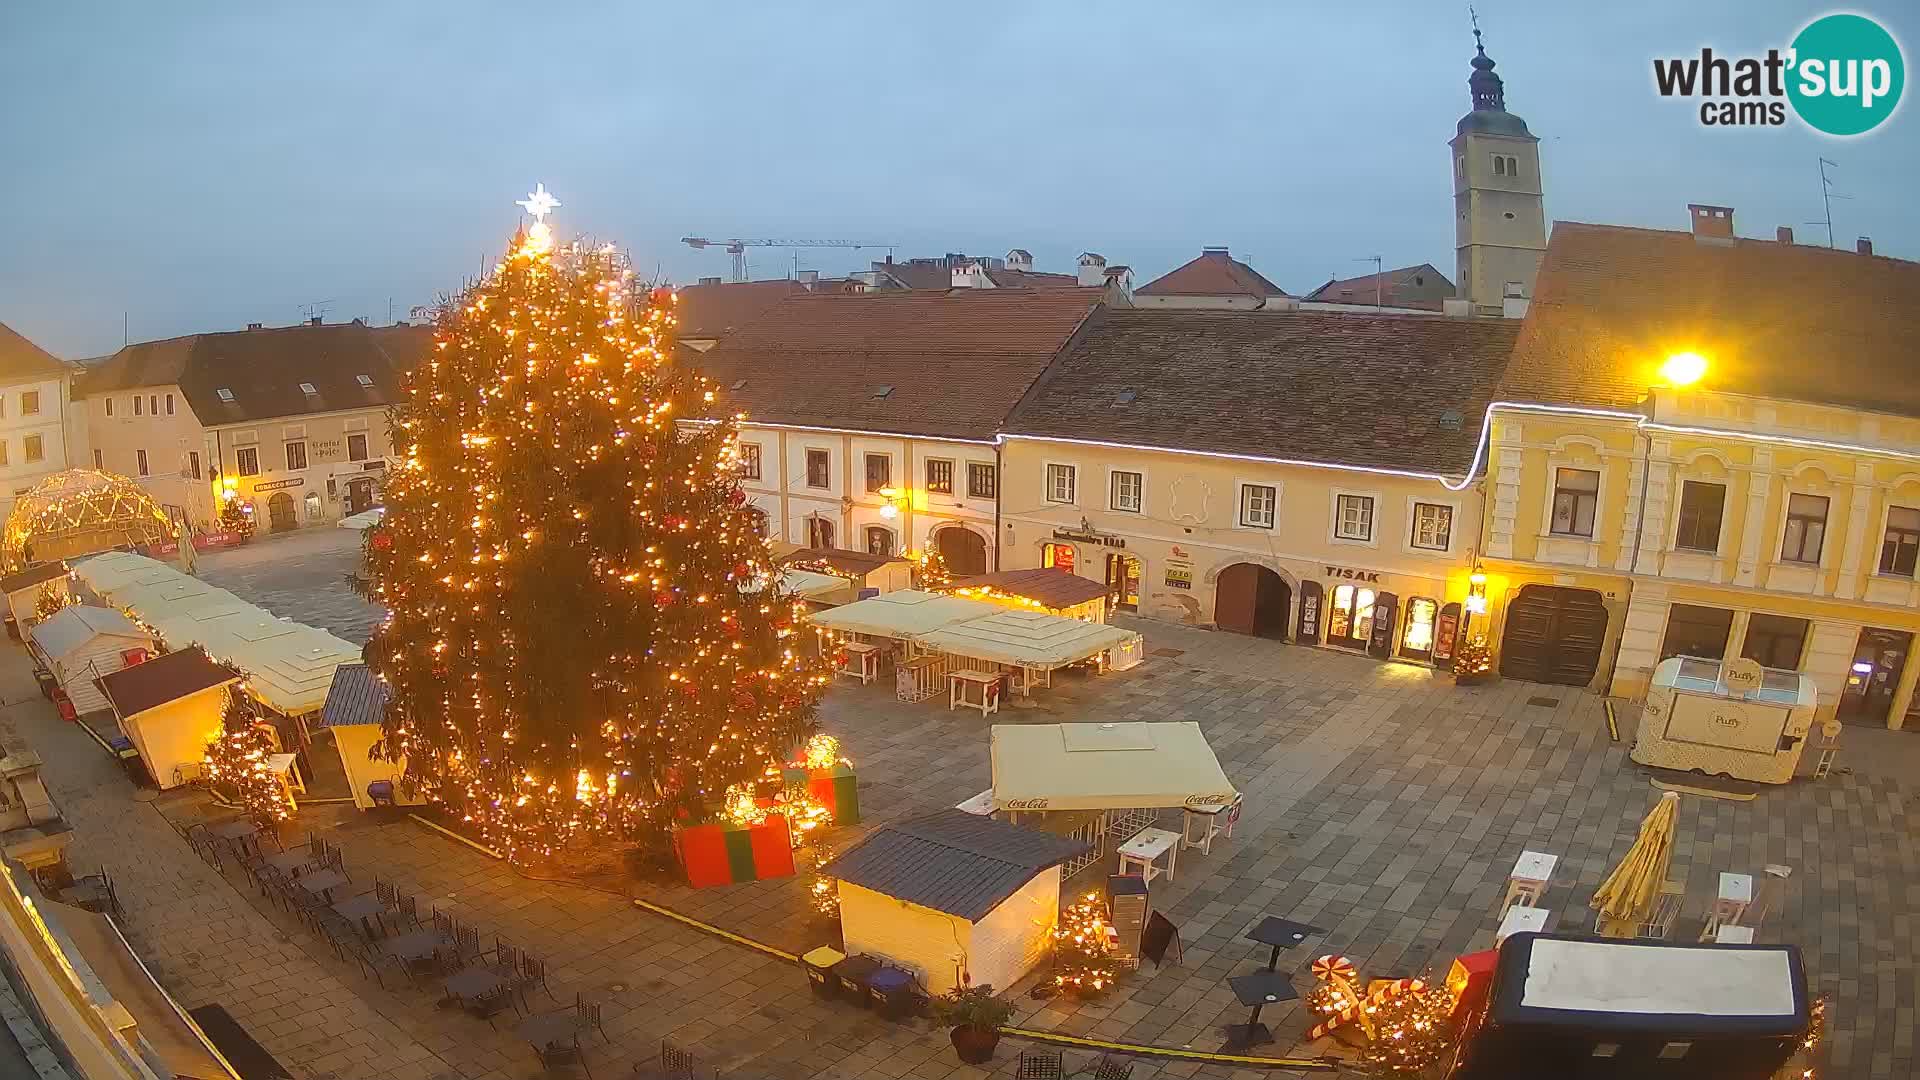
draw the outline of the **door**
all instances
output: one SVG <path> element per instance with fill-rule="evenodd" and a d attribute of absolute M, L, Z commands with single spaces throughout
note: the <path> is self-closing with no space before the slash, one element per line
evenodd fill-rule
<path fill-rule="evenodd" d="M 1142 573 L 1141 559 L 1128 554 L 1108 554 L 1106 562 L 1106 578 L 1110 609 L 1131 612 L 1138 611 Z"/>
<path fill-rule="evenodd" d="M 1233 632 L 1284 640 L 1290 616 L 1291 591 L 1285 580 L 1271 568 L 1239 562 L 1222 570 L 1216 580 L 1216 628 Z"/>
<path fill-rule="evenodd" d="M 1890 714 L 1892 702 L 1900 682 L 1913 640 L 1911 633 L 1867 627 L 1860 634 L 1838 707 L 1838 715 L 1843 722 L 1884 726 Z"/>
<path fill-rule="evenodd" d="M 1365 648 L 1371 643 L 1374 620 L 1375 591 L 1371 588 L 1342 583 L 1332 590 L 1327 613 L 1327 640 L 1329 644 Z"/>
<path fill-rule="evenodd" d="M 1408 600 L 1404 628 L 1401 635 L 1400 654 L 1404 658 L 1425 662 L 1434 658 L 1436 648 L 1435 638 L 1439 607 L 1434 599 L 1423 597 L 1413 597 Z"/>
<path fill-rule="evenodd" d="M 373 481 L 369 478 L 358 478 L 347 481 L 347 515 L 359 514 L 373 507 Z"/>
<path fill-rule="evenodd" d="M 268 506 L 271 531 L 277 532 L 291 530 L 297 527 L 294 498 L 287 491 L 275 492 L 270 498 Z"/>
<path fill-rule="evenodd" d="M 940 530 L 936 537 L 936 544 L 947 565 L 949 572 L 956 577 L 979 575 L 987 572 L 986 541 L 977 534 L 963 527 L 951 526 Z"/>
<path fill-rule="evenodd" d="M 1501 649 L 1501 673 L 1504 677 L 1579 687 L 1590 683 L 1598 671 L 1609 617 L 1599 594 L 1594 591 L 1542 585 L 1525 586 L 1509 606 Z"/>

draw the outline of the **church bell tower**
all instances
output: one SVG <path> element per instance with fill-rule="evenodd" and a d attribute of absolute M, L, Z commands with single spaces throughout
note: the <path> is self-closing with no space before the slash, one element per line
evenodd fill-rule
<path fill-rule="evenodd" d="M 1506 111 L 1503 83 L 1486 53 L 1476 25 L 1476 52 L 1469 81 L 1473 109 L 1460 119 L 1452 147 L 1456 219 L 1456 295 L 1468 299 L 1475 314 L 1523 313 L 1532 293 L 1547 241 L 1538 142 L 1520 117 Z"/>

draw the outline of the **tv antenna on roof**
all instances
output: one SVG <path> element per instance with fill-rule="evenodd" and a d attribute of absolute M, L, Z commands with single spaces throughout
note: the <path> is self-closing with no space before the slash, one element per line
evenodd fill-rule
<path fill-rule="evenodd" d="M 1378 255 L 1357 258 L 1353 261 L 1369 262 L 1374 265 L 1375 304 L 1376 308 L 1383 307 L 1383 256 Z"/>
<path fill-rule="evenodd" d="M 310 322 L 317 317 L 323 317 L 335 301 L 331 300 L 313 302 L 297 305 L 303 313 L 303 322 Z"/>
<path fill-rule="evenodd" d="M 1851 196 L 1833 191 L 1833 182 L 1827 175 L 1827 167 L 1838 167 L 1837 163 L 1823 157 L 1818 157 L 1819 169 L 1822 187 L 1823 205 L 1825 216 L 1823 221 L 1813 221 L 1806 224 L 1825 224 L 1830 249 L 1835 247 L 1831 206 L 1831 201 L 1835 199 L 1848 200 Z"/>

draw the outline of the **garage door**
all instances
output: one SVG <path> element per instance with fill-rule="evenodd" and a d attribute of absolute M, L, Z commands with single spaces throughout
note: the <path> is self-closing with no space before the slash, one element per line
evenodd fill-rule
<path fill-rule="evenodd" d="M 1588 685 L 1597 674 L 1609 619 L 1600 594 L 1592 591 L 1549 586 L 1531 585 L 1524 587 L 1509 607 L 1502 643 L 1501 674 L 1506 677 L 1546 683 L 1580 686 Z"/>

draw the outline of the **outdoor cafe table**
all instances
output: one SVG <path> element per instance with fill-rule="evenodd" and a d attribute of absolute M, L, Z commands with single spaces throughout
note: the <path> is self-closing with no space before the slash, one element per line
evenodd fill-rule
<path fill-rule="evenodd" d="M 379 936 L 370 920 L 376 919 L 384 913 L 385 906 L 374 893 L 363 893 L 333 904 L 332 909 L 336 914 L 350 921 L 357 921 L 365 932 L 365 936 L 370 940 Z"/>
<path fill-rule="evenodd" d="M 240 855 L 245 848 L 254 848 L 260 827 L 252 821 L 243 818 L 210 828 L 209 833 L 227 844 L 229 849 Z"/>
<path fill-rule="evenodd" d="M 437 953 L 440 949 L 451 946 L 453 942 L 434 929 L 421 929 L 389 939 L 385 944 L 386 951 L 402 961 L 410 962 L 424 959 Z"/>
<path fill-rule="evenodd" d="M 349 883 L 347 876 L 338 870 L 326 869 L 309 874 L 297 879 L 297 883 L 309 893 L 320 897 L 331 905 L 331 890 Z"/>
<path fill-rule="evenodd" d="M 1274 971 L 1259 971 L 1229 978 L 1228 982 L 1240 1004 L 1251 1007 L 1252 1011 L 1246 1024 L 1227 1025 L 1223 1030 L 1227 1040 L 1225 1049 L 1231 1053 L 1241 1052 L 1250 1047 L 1274 1041 L 1270 1029 L 1259 1020 L 1261 1010 L 1267 1005 L 1296 999 L 1297 993 L 1288 976 Z"/>
<path fill-rule="evenodd" d="M 264 859 L 264 865 L 284 873 L 295 873 L 312 862 L 312 855 L 304 849 L 299 849 L 277 853 Z"/>
<path fill-rule="evenodd" d="M 1307 936 L 1321 934 L 1325 931 L 1317 927 L 1273 916 L 1266 916 L 1245 935 L 1249 940 L 1272 947 L 1267 972 L 1276 970 L 1280 950 L 1302 944 Z"/>
<path fill-rule="evenodd" d="M 516 1029 L 520 1036 L 538 1049 L 543 1050 L 560 1045 L 577 1043 L 576 1014 L 572 1009 L 533 1016 L 522 1022 Z"/>
<path fill-rule="evenodd" d="M 511 983 L 507 976 L 491 968 L 475 966 L 464 969 L 446 978 L 443 984 L 448 996 L 466 1001 L 484 1001 L 511 987 Z"/>

